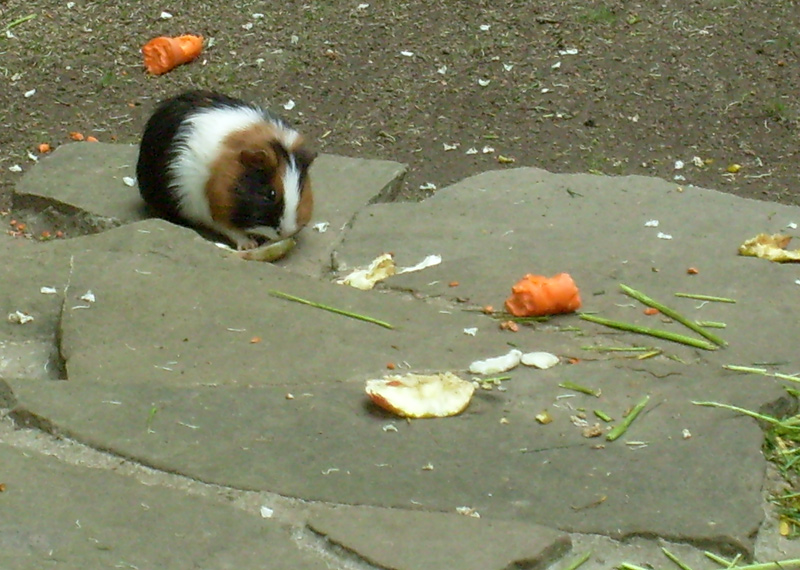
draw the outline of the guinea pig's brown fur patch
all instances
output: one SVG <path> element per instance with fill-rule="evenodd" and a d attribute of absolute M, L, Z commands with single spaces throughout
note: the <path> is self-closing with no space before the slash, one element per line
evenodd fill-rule
<path fill-rule="evenodd" d="M 213 220 L 226 226 L 233 227 L 230 221 L 235 205 L 234 187 L 247 166 L 258 167 L 271 173 L 271 183 L 280 201 L 283 196 L 283 173 L 286 167 L 285 162 L 272 145 L 279 140 L 276 127 L 266 122 L 255 124 L 245 129 L 232 132 L 223 140 L 218 158 L 210 165 L 210 175 L 205 189 Z M 248 164 L 243 164 L 242 159 Z"/>

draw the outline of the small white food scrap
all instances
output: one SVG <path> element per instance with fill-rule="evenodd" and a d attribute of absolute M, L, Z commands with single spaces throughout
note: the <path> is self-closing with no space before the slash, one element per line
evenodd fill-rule
<path fill-rule="evenodd" d="M 523 353 L 515 348 L 505 355 L 482 360 L 475 361 L 470 364 L 469 371 L 474 374 L 479 374 L 486 375 L 502 373 L 512 369 L 519 365 Z"/>
<path fill-rule="evenodd" d="M 91 290 L 89 290 L 83 295 L 78 299 L 91 303 L 93 303 L 97 300 L 95 296 Z"/>
<path fill-rule="evenodd" d="M 547 369 L 557 365 L 560 361 L 559 357 L 553 354 L 546 352 L 532 352 L 521 355 L 521 362 L 523 365 L 535 367 L 541 369 Z"/>
<path fill-rule="evenodd" d="M 417 271 L 441 264 L 442 260 L 442 256 L 437 254 L 432 254 L 427 256 L 420 262 L 413 266 L 401 268 L 396 272 L 399 274 L 413 272 Z"/>
<path fill-rule="evenodd" d="M 47 286 L 44 286 L 40 288 L 40 293 L 49 295 L 56 294 L 57 292 L 56 288 Z"/>
<path fill-rule="evenodd" d="M 464 334 L 468 335 L 469 336 L 476 336 L 478 329 L 477 327 L 469 327 L 471 328 L 467 328 L 463 329 Z"/>
<path fill-rule="evenodd" d="M 26 313 L 18 310 L 8 315 L 8 321 L 11 323 L 24 325 L 34 320 L 34 317 Z"/>
<path fill-rule="evenodd" d="M 402 417 L 417 418 L 447 417 L 459 414 L 468 406 L 475 389 L 472 383 L 468 382 L 449 372 L 428 375 L 408 374 L 402 376 L 392 375 L 379 379 L 367 380 L 365 389 L 366 393 L 375 404 Z"/>
<path fill-rule="evenodd" d="M 476 518 L 480 518 L 480 515 L 478 511 L 471 507 L 464 506 L 456 507 L 456 512 L 459 514 Z"/>
<path fill-rule="evenodd" d="M 125 185 L 129 187 L 131 187 L 135 186 L 136 182 L 135 178 L 131 177 L 123 177 L 122 180 Z"/>

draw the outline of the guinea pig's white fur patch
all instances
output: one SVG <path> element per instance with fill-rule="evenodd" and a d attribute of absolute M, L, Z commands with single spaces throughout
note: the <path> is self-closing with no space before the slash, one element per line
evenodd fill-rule
<path fill-rule="evenodd" d="M 190 220 L 213 227 L 220 227 L 213 219 L 206 193 L 206 185 L 211 175 L 211 167 L 223 151 L 222 145 L 232 133 L 248 129 L 256 125 L 266 123 L 273 128 L 277 139 L 286 149 L 291 151 L 293 144 L 300 140 L 299 133 L 281 123 L 269 121 L 259 109 L 242 106 L 238 107 L 218 107 L 201 109 L 189 116 L 179 130 L 176 140 L 179 149 L 169 168 L 173 178 L 173 189 L 183 215 Z M 281 233 L 288 235 L 299 230 L 296 212 L 300 197 L 300 172 L 294 157 L 290 155 L 290 162 L 285 169 L 283 177 L 284 207 L 281 225 Z"/>

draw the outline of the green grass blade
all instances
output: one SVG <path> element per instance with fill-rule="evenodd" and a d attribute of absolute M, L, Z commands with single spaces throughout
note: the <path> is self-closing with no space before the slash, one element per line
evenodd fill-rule
<path fill-rule="evenodd" d="M 698 325 L 693 321 L 686 318 L 675 310 L 660 303 L 654 300 L 642 293 L 623 284 L 619 286 L 625 294 L 637 300 L 642 303 L 658 310 L 665 315 L 682 324 L 691 330 L 702 336 L 718 346 L 726 346 L 727 342 L 709 331 Z"/>

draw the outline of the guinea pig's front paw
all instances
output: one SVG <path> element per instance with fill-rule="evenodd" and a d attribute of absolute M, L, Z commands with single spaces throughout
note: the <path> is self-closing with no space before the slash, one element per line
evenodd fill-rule
<path fill-rule="evenodd" d="M 243 251 L 252 249 L 256 248 L 259 244 L 257 240 L 251 237 L 247 237 L 239 240 L 237 237 L 236 243 L 238 251 Z"/>

